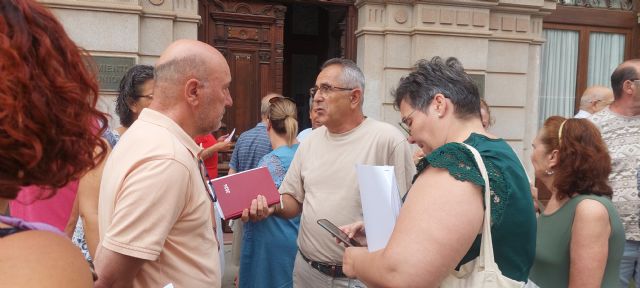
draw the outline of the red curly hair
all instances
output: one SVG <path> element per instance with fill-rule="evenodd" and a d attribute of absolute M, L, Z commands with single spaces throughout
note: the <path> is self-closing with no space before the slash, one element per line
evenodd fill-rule
<path fill-rule="evenodd" d="M 553 185 L 558 191 L 558 198 L 571 197 L 574 193 L 612 196 L 612 189 L 608 183 L 608 177 L 611 171 L 611 159 L 606 146 L 597 127 L 588 120 L 574 118 L 568 119 L 558 116 L 551 116 L 545 122 L 542 130 L 541 141 L 549 151 L 558 150 L 558 164 L 553 169 L 555 173 Z M 563 132 L 558 133 L 561 127 Z"/>
<path fill-rule="evenodd" d="M 90 73 L 82 57 L 83 53 L 66 34 L 62 26 L 50 12 L 33 0 L 1 0 L 0 5 L 0 154 L 0 197 L 14 200 L 21 186 L 34 185 L 59 188 L 76 179 L 104 159 L 107 147 L 100 137 L 105 128 L 96 129 L 95 123 L 107 123 L 106 116 L 95 108 L 98 96 L 98 87 L 94 73 Z"/>

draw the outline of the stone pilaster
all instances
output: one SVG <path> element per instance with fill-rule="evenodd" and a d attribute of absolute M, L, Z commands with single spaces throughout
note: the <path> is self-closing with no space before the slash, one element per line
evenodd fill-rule
<path fill-rule="evenodd" d="M 542 26 L 542 17 L 555 8 L 555 0 L 438 0 L 432 1 L 410 0 L 360 0 L 355 3 L 359 10 L 357 37 L 358 41 L 358 62 L 367 79 L 365 114 L 394 124 L 399 121 L 399 113 L 393 109 L 390 93 L 401 77 L 409 72 L 417 60 L 436 56 L 447 57 L 457 57 L 464 65 L 468 73 L 484 81 L 482 94 L 491 106 L 496 123 L 491 131 L 509 142 L 523 160 L 528 160 L 530 143 L 537 131 L 536 119 L 539 93 L 540 53 Z"/>
<path fill-rule="evenodd" d="M 162 52 L 169 44 L 178 39 L 197 39 L 197 26 L 200 20 L 197 0 L 39 0 L 55 14 L 63 25 L 70 36 L 79 46 L 85 49 L 93 56 L 101 56 L 121 58 L 132 58 L 137 64 L 153 64 Z M 115 114 L 115 103 L 116 91 L 101 89 L 99 104 L 100 109 L 112 115 L 109 125 L 114 128 L 120 125 Z"/>

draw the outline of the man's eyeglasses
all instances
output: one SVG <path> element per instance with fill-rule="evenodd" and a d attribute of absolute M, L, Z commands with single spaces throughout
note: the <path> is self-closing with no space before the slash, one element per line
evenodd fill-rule
<path fill-rule="evenodd" d="M 350 91 L 356 89 L 354 88 L 346 88 L 334 86 L 327 84 L 322 84 L 319 86 L 315 86 L 309 89 L 310 96 L 313 98 L 316 94 L 318 92 L 319 92 L 323 95 L 327 95 L 330 91 Z"/>
<path fill-rule="evenodd" d="M 203 160 L 199 160 L 199 168 L 201 177 L 205 186 L 206 191 L 209 196 L 211 201 L 214 203 L 217 201 L 217 198 L 210 183 L 211 181 L 210 177 L 207 170 Z"/>
<path fill-rule="evenodd" d="M 398 122 L 398 125 L 409 135 L 411 135 L 409 125 L 411 124 L 407 124 L 408 121 L 410 116 L 418 110 L 414 110 L 406 116 L 401 119 L 401 122 Z"/>

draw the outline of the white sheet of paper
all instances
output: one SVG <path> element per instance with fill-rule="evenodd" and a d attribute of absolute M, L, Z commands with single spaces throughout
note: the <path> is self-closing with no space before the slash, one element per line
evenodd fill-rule
<path fill-rule="evenodd" d="M 360 165 L 356 166 L 360 191 L 361 201 L 368 246 L 370 252 L 380 250 L 386 246 L 393 231 L 399 212 L 401 206 L 401 202 L 398 190 L 393 166 L 384 166 Z"/>
<path fill-rule="evenodd" d="M 219 258 L 220 276 L 224 275 L 225 265 L 225 260 L 224 237 L 221 217 L 219 215 L 221 214 L 216 213 L 215 217 L 216 223 L 216 234 L 220 249 L 219 250 Z"/>

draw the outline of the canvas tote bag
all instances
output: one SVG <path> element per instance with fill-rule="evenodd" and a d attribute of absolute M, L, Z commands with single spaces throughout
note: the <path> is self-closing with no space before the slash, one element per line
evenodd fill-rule
<path fill-rule="evenodd" d="M 464 143 L 460 143 L 472 152 L 480 170 L 480 172 L 485 182 L 484 198 L 485 206 L 485 211 L 483 221 L 483 231 L 481 241 L 480 255 L 475 259 L 461 266 L 459 271 L 453 270 L 444 280 L 439 287 L 444 288 L 460 288 L 464 287 L 483 288 L 490 288 L 494 287 L 499 288 L 524 287 L 526 283 L 513 280 L 503 275 L 495 262 L 494 258 L 492 240 L 490 225 L 491 218 L 490 213 L 490 193 L 489 180 L 486 168 L 482 159 L 479 153 L 475 148 Z"/>

